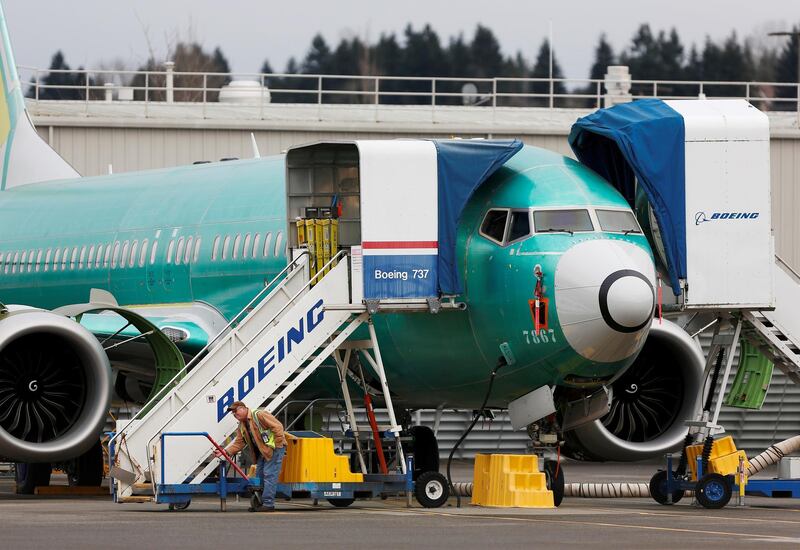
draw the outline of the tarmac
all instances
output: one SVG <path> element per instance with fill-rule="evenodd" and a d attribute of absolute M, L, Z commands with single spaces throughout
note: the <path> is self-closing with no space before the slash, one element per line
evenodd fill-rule
<path fill-rule="evenodd" d="M 473 507 L 465 497 L 459 509 L 453 497 L 445 507 L 425 510 L 415 502 L 408 508 L 405 498 L 358 501 L 348 508 L 335 508 L 324 501 L 315 506 L 310 500 L 279 501 L 275 513 L 248 513 L 246 500 L 229 499 L 226 513 L 219 512 L 219 499 L 195 499 L 186 511 L 170 512 L 166 506 L 153 504 L 115 504 L 105 497 L 21 496 L 13 494 L 13 479 L 0 479 L 0 548 L 53 549 L 231 548 L 294 547 L 365 548 L 480 548 L 513 546 L 572 548 L 728 548 L 761 546 L 800 547 L 800 500 L 747 497 L 744 508 L 736 505 L 735 497 L 724 510 L 708 510 L 694 506 L 688 498 L 673 506 L 660 506 L 650 499 L 595 499 L 567 498 L 558 509 L 506 509 Z M 626 481 L 647 481 L 660 465 L 654 462 L 630 464 L 596 464 L 569 462 L 564 465 L 567 482 Z M 462 462 L 455 469 L 454 480 L 468 480 L 471 465 Z"/>

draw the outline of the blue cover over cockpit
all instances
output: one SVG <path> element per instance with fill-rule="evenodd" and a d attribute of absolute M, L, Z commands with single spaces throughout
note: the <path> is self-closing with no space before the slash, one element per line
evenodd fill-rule
<path fill-rule="evenodd" d="M 469 199 L 477 188 L 523 147 L 522 141 L 516 140 L 433 140 L 437 150 L 438 178 L 438 237 L 439 243 L 438 266 L 439 293 L 447 295 L 459 294 L 463 292 L 462 282 L 456 264 L 456 231 L 461 214 Z"/>
<path fill-rule="evenodd" d="M 601 109 L 577 121 L 572 127 L 569 137 L 569 143 L 578 159 L 613 184 L 633 207 L 637 180 L 645 192 L 658 223 L 665 252 L 670 283 L 676 296 L 680 294 L 679 279 L 686 279 L 685 160 L 685 129 L 683 117 L 663 101 L 656 99 L 645 99 Z"/>

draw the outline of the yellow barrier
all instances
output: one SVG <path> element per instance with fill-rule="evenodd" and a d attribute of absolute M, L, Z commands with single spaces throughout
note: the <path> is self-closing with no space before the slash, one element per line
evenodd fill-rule
<path fill-rule="evenodd" d="M 350 472 L 349 457 L 338 455 L 334 452 L 332 439 L 323 437 L 315 438 L 293 438 L 287 440 L 287 449 L 279 479 L 283 483 L 320 482 L 363 482 L 363 474 Z"/>
<path fill-rule="evenodd" d="M 719 439 L 715 439 L 712 447 L 712 451 L 708 463 L 708 470 L 704 473 L 718 473 L 722 475 L 731 475 L 736 473 L 739 467 L 740 455 L 743 459 L 745 471 L 750 466 L 745 451 L 737 450 L 734 442 L 732 436 L 726 436 Z M 702 455 L 704 444 L 699 444 L 691 445 L 686 448 L 686 453 L 688 464 L 692 475 L 692 479 L 697 480 L 697 457 Z"/>
<path fill-rule="evenodd" d="M 554 507 L 553 492 L 547 489 L 545 474 L 538 469 L 538 459 L 537 455 L 479 454 L 475 457 L 472 504 L 489 507 L 509 507 L 550 508 Z"/>

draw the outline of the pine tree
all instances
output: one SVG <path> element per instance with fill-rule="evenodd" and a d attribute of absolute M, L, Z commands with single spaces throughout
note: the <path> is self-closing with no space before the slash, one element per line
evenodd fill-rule
<path fill-rule="evenodd" d="M 58 50 L 51 59 L 50 72 L 39 83 L 38 98 L 45 100 L 83 100 L 86 96 L 86 74 L 80 66 L 76 72 L 72 72 L 66 61 L 62 51 Z M 35 81 L 32 79 L 32 84 L 28 91 L 27 97 L 36 97 Z M 97 98 L 100 94 L 96 91 L 90 91 L 90 97 Z M 89 79 L 89 86 L 95 86 L 94 79 Z"/>
<path fill-rule="evenodd" d="M 479 24 L 476 29 L 474 36 L 469 48 L 471 59 L 471 70 L 467 76 L 472 76 L 480 78 L 491 78 L 502 76 L 503 62 L 504 62 L 499 42 L 491 30 Z"/>
<path fill-rule="evenodd" d="M 550 47 L 549 42 L 546 38 L 540 46 L 531 75 L 532 78 L 550 78 Z M 537 82 L 532 85 L 532 93 L 543 94 L 550 94 L 550 82 Z M 554 51 L 552 57 L 552 79 L 563 79 L 563 74 Z M 554 81 L 552 86 L 553 94 L 566 94 L 566 89 L 562 81 Z M 534 106 L 549 106 L 549 98 L 537 98 L 532 101 Z M 563 105 L 564 101 L 556 98 L 553 102 L 554 105 Z"/>
<path fill-rule="evenodd" d="M 603 80 L 606 73 L 607 67 L 616 63 L 616 58 L 612 47 L 608 41 L 605 33 L 600 35 L 595 51 L 594 61 L 590 70 L 589 78 L 593 80 Z"/>
<path fill-rule="evenodd" d="M 331 74 L 331 69 L 332 55 L 329 47 L 322 34 L 316 34 L 312 40 L 311 46 L 302 64 L 302 72 L 306 74 Z"/>
<path fill-rule="evenodd" d="M 789 37 L 784 37 L 785 43 L 778 56 L 775 73 L 776 81 L 789 83 L 793 84 L 798 83 L 798 48 L 800 45 L 800 36 L 794 34 Z M 776 88 L 776 96 L 782 98 L 796 98 L 798 94 L 797 88 L 789 86 L 781 86 Z M 774 103 L 773 108 L 779 110 L 794 110 L 797 104 L 790 101 L 783 101 Z M 799 27 L 793 27 L 791 31 L 795 33 L 800 32 Z"/>

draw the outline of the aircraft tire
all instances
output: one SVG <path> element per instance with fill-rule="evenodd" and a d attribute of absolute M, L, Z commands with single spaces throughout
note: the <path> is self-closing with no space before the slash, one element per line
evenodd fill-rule
<path fill-rule="evenodd" d="M 37 486 L 48 486 L 50 482 L 51 466 L 49 463 L 16 463 L 15 471 L 16 491 L 17 494 L 33 494 Z"/>
<path fill-rule="evenodd" d="M 417 480 L 422 473 L 427 472 L 439 472 L 439 456 L 438 443 L 432 429 L 426 426 L 413 426 L 408 430 L 412 438 L 410 451 L 414 454 L 414 466 L 413 479 Z"/>
<path fill-rule="evenodd" d="M 67 468 L 68 482 L 70 486 L 100 486 L 103 478 L 103 451 L 99 439 L 87 452 L 70 461 Z"/>
<path fill-rule="evenodd" d="M 565 480 L 563 466 L 558 465 L 557 461 L 547 460 L 544 464 L 544 471 L 546 478 L 547 488 L 553 492 L 554 505 L 558 508 L 563 500 L 565 489 Z"/>

